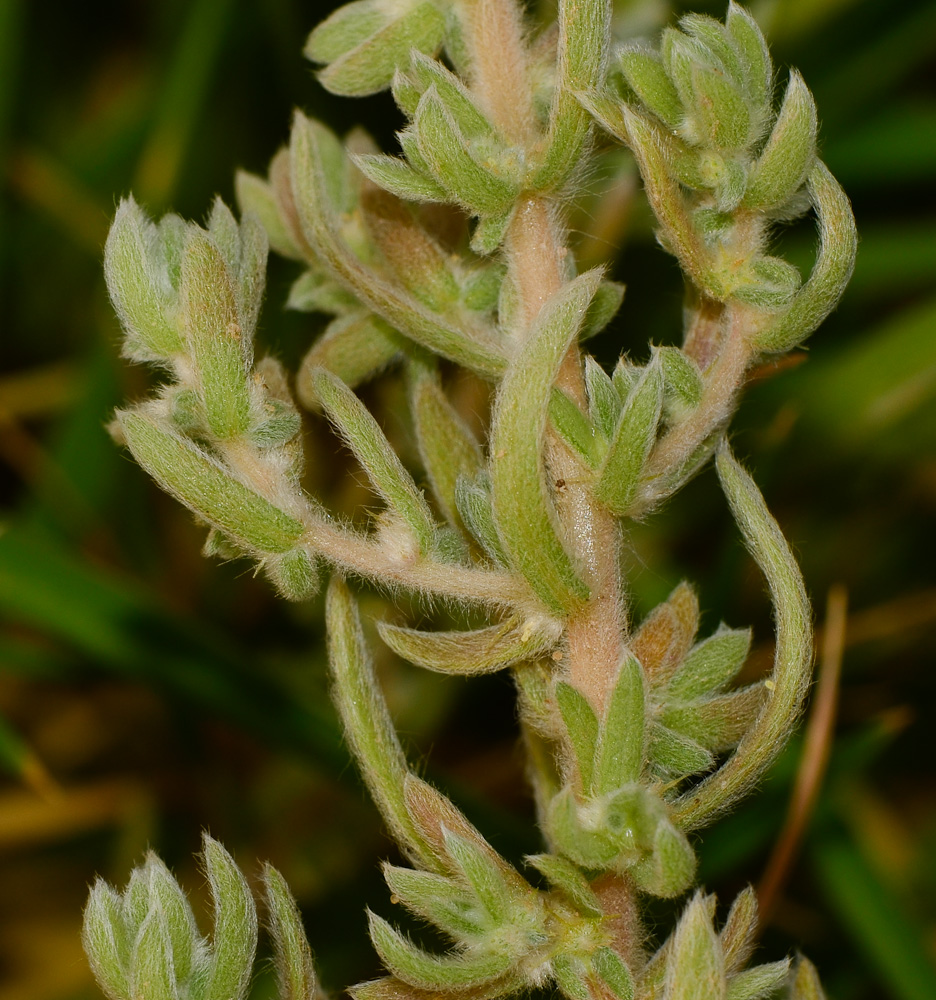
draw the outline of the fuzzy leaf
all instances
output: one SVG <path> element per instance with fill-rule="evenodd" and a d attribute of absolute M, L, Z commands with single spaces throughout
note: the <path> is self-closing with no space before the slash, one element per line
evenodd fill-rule
<path fill-rule="evenodd" d="M 800 957 L 794 972 L 790 995 L 790 1000 L 825 1000 L 825 994 L 822 988 L 817 971 L 812 963 L 804 957 Z"/>
<path fill-rule="evenodd" d="M 588 970 L 585 964 L 581 959 L 571 955 L 565 955 L 559 954 L 552 962 L 553 973 L 561 994 L 569 1000 L 591 1000 L 591 992 L 586 977 Z"/>
<path fill-rule="evenodd" d="M 494 174 L 479 162 L 453 116 L 432 85 L 421 98 L 413 123 L 420 154 L 436 180 L 450 193 L 451 197 L 473 214 L 499 216 L 511 208 L 520 190 L 519 182 Z"/>
<path fill-rule="evenodd" d="M 425 202 L 446 202 L 450 197 L 445 189 L 434 180 L 413 168 L 406 160 L 381 154 L 364 154 L 352 158 L 355 164 L 368 179 L 381 188 L 406 201 Z"/>
<path fill-rule="evenodd" d="M 463 300 L 466 307 L 474 311 L 488 313 L 497 307 L 501 287 L 505 277 L 505 268 L 499 263 L 495 262 L 482 265 L 469 273 L 463 284 Z"/>
<path fill-rule="evenodd" d="M 378 629 L 383 640 L 397 655 L 421 667 L 439 672 L 460 675 L 471 675 L 494 672 L 517 662 L 544 654 L 555 644 L 558 630 L 553 622 L 543 618 L 526 620 L 512 619 L 487 628 L 471 631 L 430 632 L 399 627 L 378 621 Z"/>
<path fill-rule="evenodd" d="M 496 979 L 508 971 L 513 964 L 513 960 L 508 954 L 491 951 L 472 954 L 432 955 L 415 946 L 381 918 L 368 910 L 370 936 L 376 951 L 387 968 L 404 981 L 422 989 L 449 991 L 474 987 Z"/>
<path fill-rule="evenodd" d="M 684 33 L 702 44 L 707 51 L 712 65 L 724 71 L 725 76 L 740 90 L 744 92 L 746 82 L 742 59 L 734 42 L 724 25 L 712 17 L 702 14 L 690 13 L 682 16 L 679 21 L 679 27 Z"/>
<path fill-rule="evenodd" d="M 619 55 L 621 68 L 628 84 L 637 95 L 646 108 L 664 123 L 670 130 L 677 130 L 685 115 L 683 106 L 675 87 L 664 69 L 662 61 L 657 54 L 637 45 L 631 45 L 624 48 Z"/>
<path fill-rule="evenodd" d="M 740 972 L 729 980 L 726 1000 L 761 1000 L 776 993 L 787 980 L 790 967 L 790 959 L 785 959 L 780 961 L 762 965 Z"/>
<path fill-rule="evenodd" d="M 758 909 L 757 896 L 752 887 L 747 886 L 734 900 L 720 935 L 720 940 L 724 956 L 726 975 L 731 976 L 743 969 L 754 949 L 758 927 Z"/>
<path fill-rule="evenodd" d="M 813 97 L 799 73 L 792 70 L 785 96 L 772 131 L 766 145 L 753 166 L 744 199 L 744 206 L 762 210 L 782 207 L 804 183 L 814 162 L 817 130 L 817 111 Z"/>
<path fill-rule="evenodd" d="M 323 178 L 325 147 L 335 139 L 322 125 L 296 114 L 291 145 L 291 163 L 293 186 L 305 236 L 325 262 L 332 274 L 392 327 L 434 352 L 487 376 L 497 376 L 507 365 L 499 348 L 484 342 L 480 331 L 462 329 L 459 325 L 428 310 L 404 291 L 390 284 L 359 261 L 341 238 Z"/>
<path fill-rule="evenodd" d="M 451 268 L 451 257 L 418 221 L 411 208 L 392 195 L 367 186 L 362 193 L 361 203 L 368 232 L 400 284 L 430 308 L 443 313 L 451 311 L 460 298 L 461 288 Z"/>
<path fill-rule="evenodd" d="M 646 618 L 636 633 L 631 643 L 631 650 L 640 662 L 652 688 L 658 688 L 667 682 L 684 658 L 691 647 L 698 628 L 699 614 L 698 600 L 694 590 L 688 583 L 682 582 L 673 591 L 665 602 L 657 606 Z"/>
<path fill-rule="evenodd" d="M 365 645 L 356 607 L 346 585 L 334 577 L 327 591 L 326 612 L 329 663 L 334 681 L 335 699 L 348 741 L 360 767 L 369 791 L 392 834 L 406 854 L 430 870 L 440 871 L 437 854 L 430 848 L 411 817 L 405 798 L 405 785 L 408 767 L 384 699 L 377 683 Z"/>
<path fill-rule="evenodd" d="M 725 764 L 673 803 L 673 816 L 682 829 L 694 829 L 704 824 L 753 787 L 785 745 L 802 705 L 811 675 L 812 635 L 810 608 L 799 569 L 777 523 L 771 516 L 755 483 L 730 454 L 726 444 L 718 452 L 716 466 L 721 484 L 749 550 L 766 577 L 775 611 L 776 625 L 776 648 L 774 669 L 767 687 L 769 692 L 764 710 Z"/>
<path fill-rule="evenodd" d="M 809 174 L 808 189 L 817 213 L 820 236 L 820 246 L 812 273 L 785 313 L 754 340 L 754 346 L 765 351 L 776 352 L 789 350 L 810 335 L 836 306 L 852 274 L 857 246 L 857 237 L 854 219 L 847 196 L 824 164 L 817 159 Z"/>
<path fill-rule="evenodd" d="M 632 870 L 635 881 L 642 890 L 662 898 L 673 898 L 682 894 L 692 885 L 695 876 L 697 861 L 695 854 L 685 835 L 674 827 L 668 820 L 662 819 L 657 826 L 654 835 L 652 849 L 648 856 L 637 863 Z"/>
<path fill-rule="evenodd" d="M 479 218 L 473 230 L 469 249 L 481 256 L 489 256 L 495 252 L 505 239 L 507 231 L 513 218 L 513 207 L 497 214 L 484 216 Z"/>
<path fill-rule="evenodd" d="M 631 362 L 627 356 L 623 355 L 619 358 L 612 375 L 612 381 L 622 403 L 627 401 L 640 379 L 642 371 L 641 367 Z"/>
<path fill-rule="evenodd" d="M 629 968 L 620 956 L 609 947 L 603 947 L 596 951 L 592 960 L 593 968 L 610 991 L 614 1000 L 633 1000 L 635 993 L 633 977 Z"/>
<path fill-rule="evenodd" d="M 220 844 L 206 834 L 203 838 L 203 857 L 204 870 L 210 884 L 214 909 L 214 923 L 212 939 L 212 956 L 209 975 L 203 994 L 204 1000 L 237 1000 L 244 997 L 249 986 L 257 940 L 257 921 L 255 905 L 246 881 L 231 857 Z"/>
<path fill-rule="evenodd" d="M 703 385 L 701 374 L 695 362 L 679 348 L 665 346 L 656 349 L 655 355 L 659 356 L 663 374 L 665 404 L 668 418 L 673 421 L 677 421 L 701 402 Z"/>
<path fill-rule="evenodd" d="M 673 158 L 667 147 L 673 144 L 655 122 L 624 104 L 620 109 L 621 127 L 612 130 L 632 149 L 638 165 L 646 193 L 660 227 L 659 237 L 665 248 L 677 257 L 684 271 L 700 289 L 709 289 L 708 256 L 694 226 L 680 185 L 672 173 L 671 165 Z M 716 299 L 721 289 L 711 289 Z"/>
<path fill-rule="evenodd" d="M 578 167 L 588 138 L 591 124 L 590 116 L 578 99 L 578 95 L 591 93 L 599 88 L 604 77 L 611 34 L 611 0 L 595 0 L 585 3 L 574 0 L 560 0 L 558 12 L 559 33 L 556 66 L 558 71 L 551 109 L 546 151 L 531 184 L 532 189 L 545 191 L 558 189 Z"/>
<path fill-rule="evenodd" d="M 135 459 L 163 488 L 205 520 L 232 538 L 246 550 L 277 553 L 292 550 L 305 530 L 303 524 L 237 480 L 232 473 L 196 445 L 164 427 L 146 409 L 118 411 L 116 417 L 123 436 Z"/>
<path fill-rule="evenodd" d="M 498 870 L 500 877 L 512 895 L 519 898 L 530 894 L 531 888 L 515 869 L 496 852 L 480 833 L 454 805 L 450 800 L 429 784 L 411 774 L 405 780 L 405 799 L 408 812 L 428 847 L 434 854 L 434 869 L 450 876 L 463 878 L 464 874 L 449 852 L 449 839 L 452 834 L 471 844 L 485 855 L 488 865 Z"/>
<path fill-rule="evenodd" d="M 686 657 L 667 687 L 667 698 L 687 701 L 720 689 L 736 676 L 745 662 L 750 648 L 751 630 L 729 630 L 721 627 L 714 635 L 695 646 Z"/>
<path fill-rule="evenodd" d="M 596 756 L 594 786 L 598 796 L 609 793 L 623 785 L 638 781 L 643 766 L 645 734 L 645 707 L 644 678 L 640 663 L 632 654 L 625 653 L 618 668 L 618 675 L 601 724 L 600 737 Z"/>
<path fill-rule="evenodd" d="M 605 438 L 610 440 L 614 432 L 621 409 L 621 400 L 611 379 L 595 359 L 588 355 L 585 359 L 585 378 L 589 409 L 589 415 L 592 421 Z"/>
<path fill-rule="evenodd" d="M 131 961 L 128 997 L 141 1000 L 181 1000 L 174 973 L 171 947 L 164 916 L 158 909 L 153 908 L 145 920 L 134 943 Z"/>
<path fill-rule="evenodd" d="M 676 704 L 668 706 L 660 715 L 660 722 L 665 726 L 695 741 L 708 750 L 718 752 L 735 746 L 754 723 L 765 703 L 767 692 L 761 682 L 730 693 L 682 705 Z"/>
<path fill-rule="evenodd" d="M 313 373 L 320 368 L 326 369 L 351 388 L 365 382 L 390 364 L 401 353 L 405 340 L 374 313 L 359 311 L 339 318 L 333 321 L 304 357 L 297 375 L 296 390 L 298 398 L 307 409 L 318 409 L 319 405 L 313 382 Z"/>
<path fill-rule="evenodd" d="M 589 468 L 596 469 L 599 465 L 607 447 L 598 435 L 596 427 L 571 398 L 560 389 L 554 387 L 551 392 L 549 403 L 549 417 L 551 424 L 569 448 L 583 460 Z"/>
<path fill-rule="evenodd" d="M 726 29 L 734 41 L 745 76 L 748 93 L 754 106 L 759 107 L 766 105 L 770 99 L 773 75 L 771 59 L 765 38 L 757 23 L 748 11 L 732 0 L 730 0 L 726 21 Z"/>
<path fill-rule="evenodd" d="M 657 723 L 651 727 L 649 754 L 652 761 L 667 774 L 684 777 L 708 770 L 714 765 L 714 757 L 712 753 L 688 737 L 682 735 Z"/>
<path fill-rule="evenodd" d="M 666 990 L 667 1000 L 726 1000 L 726 984 L 720 945 L 714 930 L 710 914 L 702 896 L 697 893 L 686 909 L 676 929 L 672 949 L 667 963 Z"/>
<path fill-rule="evenodd" d="M 579 340 L 584 341 L 589 339 L 603 331 L 616 315 L 622 303 L 627 288 L 624 284 L 603 279 L 598 288 L 586 314 Z"/>
<path fill-rule="evenodd" d="M 473 479 L 460 475 L 456 481 L 455 497 L 457 509 L 467 529 L 493 561 L 502 566 L 509 566 L 509 559 L 503 547 L 493 516 L 491 505 L 491 487 L 489 475 L 484 470 Z"/>
<path fill-rule="evenodd" d="M 432 873 L 394 866 L 384 863 L 383 872 L 387 884 L 397 901 L 414 913 L 433 923 L 455 940 L 479 939 L 492 927 L 488 914 L 483 911 L 471 894 L 448 878 Z"/>
<path fill-rule="evenodd" d="M 183 327 L 199 382 L 198 389 L 203 402 L 206 419 L 214 435 L 223 441 L 237 437 L 247 429 L 250 409 L 247 374 L 252 355 L 250 345 L 244 339 L 250 334 L 241 327 L 233 278 L 218 247 L 202 232 L 192 232 L 187 243 L 181 266 L 180 307 Z"/>
<path fill-rule="evenodd" d="M 305 53 L 311 60 L 324 63 L 333 61 L 354 48 L 386 25 L 387 17 L 376 0 L 355 0 L 338 8 L 312 31 L 306 43 Z"/>
<path fill-rule="evenodd" d="M 112 1000 L 128 1000 L 130 990 L 127 973 L 130 943 L 124 921 L 120 896 L 99 877 L 92 888 L 84 913 L 82 932 L 82 943 L 96 980 L 103 991 Z"/>
<path fill-rule="evenodd" d="M 563 614 L 571 612 L 587 599 L 588 591 L 565 548 L 545 480 L 543 444 L 550 395 L 562 361 L 578 332 L 601 276 L 597 269 L 581 275 L 557 291 L 540 311 L 501 384 L 491 428 L 492 500 L 495 521 L 505 550 L 535 592 L 551 610 Z"/>
<path fill-rule="evenodd" d="M 290 288 L 285 308 L 305 312 L 320 312 L 340 317 L 353 312 L 360 314 L 364 308 L 355 296 L 326 274 L 315 270 L 307 270 L 294 281 Z"/>
<path fill-rule="evenodd" d="M 457 996 L 459 1000 L 491 1000 L 515 993 L 526 985 L 526 978 L 517 972 L 513 972 L 500 978 L 476 987 L 460 989 L 454 994 L 446 990 L 432 990 L 422 989 L 405 982 L 396 977 L 390 976 L 356 985 L 349 990 L 354 1000 L 453 1000 L 453 996 Z"/>
<path fill-rule="evenodd" d="M 550 854 L 528 856 L 525 860 L 543 874 L 549 881 L 553 887 L 564 895 L 584 914 L 590 916 L 600 916 L 603 912 L 599 901 L 584 874 L 577 867 L 561 856 Z"/>
<path fill-rule="evenodd" d="M 282 875 L 267 863 L 262 874 L 269 917 L 269 927 L 274 946 L 279 1000 L 313 1000 L 318 994 L 318 990 L 311 953 L 297 906 Z"/>
<path fill-rule="evenodd" d="M 421 491 L 417 487 L 383 433 L 375 419 L 350 389 L 335 376 L 323 369 L 312 372 L 311 379 L 316 397 L 366 472 L 373 487 L 410 529 L 424 554 L 429 553 L 435 541 L 436 529 L 432 514 Z"/>
<path fill-rule="evenodd" d="M 302 250 L 296 245 L 289 228 L 283 220 L 280 208 L 271 185 L 267 180 L 242 170 L 238 170 L 235 177 L 235 187 L 237 202 L 242 214 L 251 214 L 257 218 L 266 232 L 270 248 L 280 255 L 293 260 L 303 260 Z"/>
<path fill-rule="evenodd" d="M 402 15 L 391 19 L 384 14 L 382 5 L 365 0 L 358 0 L 335 12 L 312 32 L 305 47 L 305 55 L 313 61 L 329 63 L 319 74 L 319 80 L 330 92 L 344 96 L 365 96 L 379 91 L 389 86 L 398 67 L 407 65 L 413 48 L 426 52 L 435 52 L 441 46 L 445 31 L 444 17 L 433 2 L 411 3 Z"/>
<path fill-rule="evenodd" d="M 156 855 L 151 853 L 147 860 L 150 888 L 150 908 L 160 911 L 164 922 L 163 928 L 172 962 L 174 979 L 179 983 L 185 983 L 191 976 L 201 941 L 191 908 L 183 891 L 164 864 Z"/>
<path fill-rule="evenodd" d="M 692 77 L 694 96 L 693 108 L 701 137 L 717 149 L 724 150 L 739 150 L 747 146 L 751 125 L 750 110 L 737 86 L 718 69 L 698 66 L 693 69 Z"/>
<path fill-rule="evenodd" d="M 414 52 L 410 68 L 410 76 L 419 89 L 420 95 L 433 87 L 438 98 L 452 116 L 457 127 L 466 138 L 495 137 L 496 130 L 461 79 L 445 67 L 442 63 L 419 52 Z"/>
<path fill-rule="evenodd" d="M 489 916 L 492 926 L 502 926 L 510 922 L 515 901 L 502 876 L 502 864 L 494 862 L 490 855 L 490 850 L 479 850 L 477 845 L 468 840 L 446 831 L 444 837 L 446 850 L 456 866 L 457 875 L 471 890 Z"/>
<path fill-rule="evenodd" d="M 463 527 L 456 501 L 456 485 L 460 476 L 472 478 L 480 472 L 483 461 L 481 449 L 473 434 L 451 404 L 433 371 L 421 370 L 412 377 L 411 405 L 420 455 L 431 484 L 434 495 L 446 519 L 456 528 Z"/>
<path fill-rule="evenodd" d="M 778 311 L 789 307 L 802 283 L 802 278 L 797 267 L 780 258 L 761 255 L 753 258 L 741 274 L 741 281 L 731 290 L 732 297 L 766 311 Z"/>
<path fill-rule="evenodd" d="M 580 691 L 564 681 L 558 681 L 555 689 L 556 701 L 567 732 L 584 792 L 590 793 L 594 782 L 595 759 L 599 733 L 599 720 L 589 701 Z"/>
<path fill-rule="evenodd" d="M 109 294 L 128 337 L 127 355 L 142 360 L 161 360 L 183 352 L 183 341 L 173 315 L 176 296 L 171 284 L 164 249 L 161 253 L 156 229 L 132 198 L 121 200 L 105 244 L 104 266 Z"/>
<path fill-rule="evenodd" d="M 641 473 L 655 441 L 663 400 L 663 382 L 661 365 L 655 358 L 645 369 L 640 381 L 623 407 L 595 489 L 595 495 L 619 516 L 625 515 L 638 496 Z"/>
<path fill-rule="evenodd" d="M 296 549 L 267 560 L 264 567 L 267 574 L 281 596 L 288 600 L 299 602 L 309 600 L 317 594 L 321 586 L 321 576 L 319 564 L 316 558 L 304 549 Z"/>

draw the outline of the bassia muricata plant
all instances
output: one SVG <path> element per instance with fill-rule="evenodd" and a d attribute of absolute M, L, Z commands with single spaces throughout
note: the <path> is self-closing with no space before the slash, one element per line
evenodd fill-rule
<path fill-rule="evenodd" d="M 268 178 L 239 175 L 240 222 L 219 199 L 203 229 L 172 214 L 153 224 L 131 198 L 121 203 L 106 245 L 108 287 L 126 332 L 125 355 L 160 367 L 166 378 L 154 397 L 116 414 L 115 433 L 149 474 L 208 526 L 207 553 L 252 558 L 286 599 L 309 598 L 328 572 L 327 624 L 334 697 L 366 783 L 410 867 L 384 866 L 393 898 L 451 940 L 449 951 L 430 953 L 372 913 L 369 933 L 388 975 L 351 988 L 355 1000 L 491 1000 L 535 987 L 555 987 L 569 1000 L 746 1000 L 777 995 L 816 1000 L 823 992 L 808 960 L 748 966 L 757 924 L 755 894 L 743 891 L 718 929 L 714 897 L 695 890 L 671 934 L 651 955 L 641 918 L 646 899 L 692 893 L 697 862 L 688 836 L 752 790 L 792 731 L 809 683 L 812 649 L 809 604 L 791 551 L 752 479 L 732 456 L 725 432 L 751 366 L 801 343 L 834 307 L 852 270 L 856 238 L 848 200 L 816 153 L 817 111 L 803 79 L 792 70 L 780 100 L 765 39 L 747 11 L 731 2 L 724 22 L 691 14 L 663 33 L 658 49 L 635 43 L 610 53 L 610 0 L 559 0 L 557 24 L 532 35 L 517 0 L 354 0 L 314 29 L 305 48 L 329 91 L 359 97 L 389 87 L 406 118 L 398 155 L 384 155 L 359 131 L 342 141 L 322 124 L 296 113 L 290 145 L 273 158 Z M 477 608 L 490 622 L 474 631 L 428 631 L 381 622 L 379 635 L 395 653 L 425 669 L 463 675 L 512 671 L 544 847 L 522 872 L 502 858 L 445 795 L 415 774 L 403 753 L 370 663 L 348 577 Z M 98 880 L 86 909 L 84 939 L 97 978 L 111 1000 L 240 1000 L 248 989 L 257 935 L 256 907 L 243 876 L 220 844 L 206 837 L 203 857 L 216 908 L 211 942 L 201 936 L 183 892 L 155 854 L 134 871 L 122 895 Z M 732 687 L 748 655 L 750 631 L 725 627 L 699 638 L 697 593 L 684 582 L 639 625 L 630 620 L 621 552 L 631 522 L 647 517 L 712 458 L 729 508 L 766 581 L 776 614 L 776 656 L 769 679 Z M 639 168 L 662 243 L 684 270 L 687 288 L 683 346 L 652 347 L 643 364 L 623 356 L 609 375 L 581 346 L 613 319 L 624 291 L 598 268 L 579 273 L 562 224 L 582 188 L 599 134 L 629 148 Z M 382 506 L 365 529 L 337 518 L 302 489 L 303 453 L 297 402 L 325 413 L 364 471 Z M 277 360 L 253 356 L 268 248 L 302 264 L 289 304 L 333 317 L 291 383 Z M 314 997 L 318 990 L 299 914 L 281 875 L 268 866 L 263 881 L 283 1000 Z M 390 364 L 403 365 L 422 468 L 417 482 L 354 389 Z M 489 383 L 494 405 L 485 441 L 477 439 L 447 393 L 439 363 L 466 369 Z M 809 277 L 769 251 L 772 227 L 808 212 L 815 216 L 820 241 Z M 470 238 L 454 248 L 439 233 L 431 204 L 454 206 L 470 224 Z"/>

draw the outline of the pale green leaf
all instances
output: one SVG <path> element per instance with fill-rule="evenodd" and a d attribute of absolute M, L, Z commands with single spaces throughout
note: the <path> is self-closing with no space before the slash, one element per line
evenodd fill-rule
<path fill-rule="evenodd" d="M 543 451 L 547 414 L 552 388 L 564 356 L 577 335 L 602 274 L 597 270 L 585 273 L 561 288 L 541 309 L 502 382 L 495 407 L 491 435 L 493 511 L 501 541 L 510 558 L 548 608 L 561 614 L 574 611 L 588 596 L 588 587 L 582 582 L 561 538 L 561 529 L 547 488 Z"/>

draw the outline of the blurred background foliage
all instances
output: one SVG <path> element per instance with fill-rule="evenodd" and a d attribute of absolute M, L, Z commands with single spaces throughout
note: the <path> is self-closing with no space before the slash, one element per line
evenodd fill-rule
<path fill-rule="evenodd" d="M 147 374 L 123 363 L 101 273 L 102 242 L 118 196 L 131 190 L 148 209 L 202 218 L 216 192 L 231 202 L 235 166 L 263 172 L 297 104 L 341 131 L 360 119 L 388 150 L 401 119 L 386 96 L 355 104 L 324 95 L 299 53 L 306 33 L 332 5 L 298 0 L 0 0 L 0 963 L 0 999 L 97 997 L 77 937 L 87 885 L 96 872 L 120 884 L 148 845 L 157 849 L 198 897 L 204 888 L 191 857 L 205 826 L 250 870 L 264 857 L 284 871 L 303 908 L 325 985 L 334 991 L 377 971 L 366 938 L 363 905 L 390 910 L 377 862 L 393 852 L 347 758 L 326 693 L 319 603 L 287 607 L 238 563 L 211 565 L 199 556 L 203 532 L 115 447 L 104 430 L 115 404 L 146 391 Z M 862 239 L 854 281 L 839 310 L 802 353 L 759 372 L 737 419 L 733 438 L 801 557 L 821 626 L 830 587 L 847 594 L 848 618 L 832 635 L 844 644 L 838 714 L 815 730 L 833 734 L 828 771 L 764 930 L 764 961 L 800 947 L 818 963 L 832 999 L 936 997 L 936 801 L 933 770 L 936 505 L 936 10 L 931 0 L 773 0 L 753 7 L 769 34 L 776 62 L 800 67 L 821 109 L 823 155 L 854 201 Z M 412 751 L 511 857 L 538 849 L 506 677 L 463 682 L 422 675 L 374 645 L 393 710 Z M 638 615 L 644 613 L 685 575 L 700 586 L 707 625 L 754 623 L 760 647 L 752 671 L 770 656 L 770 621 L 760 582 L 741 548 L 709 472 L 635 534 L 629 553 Z M 627 155 L 610 149 L 590 178 L 587 209 L 570 220 L 582 263 L 608 261 L 630 288 L 621 315 L 594 348 L 604 362 L 679 338 L 681 291 L 677 266 L 656 247 Z M 709 832 L 701 845 L 703 879 L 726 902 L 746 882 L 758 883 L 782 833 L 796 777 L 818 755 L 797 738 L 759 794 Z M 282 309 L 293 269 L 274 260 L 260 335 L 267 348 L 295 366 L 319 319 Z M 336 442 L 309 419 L 309 486 L 339 508 L 372 503 Z M 659 0 L 619 0 L 615 29 L 620 38 L 655 30 L 683 6 Z M 398 380 L 391 374 L 363 391 L 405 453 L 411 450 Z M 782 234 L 784 247 L 807 267 L 814 241 L 808 225 Z M 457 387 L 467 407 L 484 413 L 479 387 L 466 380 Z M 365 615 L 388 614 L 383 597 L 364 594 Z M 255 995 L 269 995 L 268 975 L 259 974 Z M 722 5 L 692 4 L 721 17 Z"/>

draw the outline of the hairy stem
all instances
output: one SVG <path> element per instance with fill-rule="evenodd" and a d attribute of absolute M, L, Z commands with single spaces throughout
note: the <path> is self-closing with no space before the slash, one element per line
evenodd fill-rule
<path fill-rule="evenodd" d="M 522 10 L 514 0 L 463 0 L 464 17 L 466 22 L 466 37 L 472 61 L 472 89 L 492 120 L 508 141 L 529 148 L 536 139 L 536 124 L 526 48 L 523 37 Z"/>
<path fill-rule="evenodd" d="M 333 523 L 306 519 L 307 531 L 300 542 L 307 546 L 311 554 L 323 556 L 349 571 L 383 585 L 399 585 L 418 593 L 466 601 L 498 609 L 509 607 L 541 614 L 541 609 L 530 592 L 515 575 L 439 562 L 419 556 L 415 551 L 410 554 L 376 543 L 370 539 Z"/>

